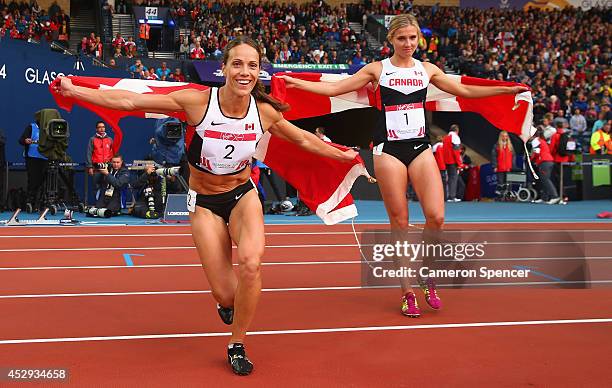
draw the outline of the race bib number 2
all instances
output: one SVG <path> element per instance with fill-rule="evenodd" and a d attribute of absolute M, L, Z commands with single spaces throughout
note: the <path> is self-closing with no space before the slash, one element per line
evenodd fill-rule
<path fill-rule="evenodd" d="M 421 138 L 425 137 L 425 114 L 422 103 L 415 103 L 413 104 L 404 104 L 389 106 L 385 106 L 385 114 L 388 140 L 403 140 Z"/>

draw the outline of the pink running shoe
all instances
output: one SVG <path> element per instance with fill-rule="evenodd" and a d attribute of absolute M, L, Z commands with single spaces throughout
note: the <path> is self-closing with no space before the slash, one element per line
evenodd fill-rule
<path fill-rule="evenodd" d="M 440 309 L 442 305 L 441 300 L 437 294 L 435 281 L 430 277 L 424 282 L 419 282 L 420 286 L 424 293 L 426 301 L 431 308 L 436 310 Z"/>
<path fill-rule="evenodd" d="M 420 310 L 415 296 L 413 292 L 409 292 L 402 297 L 402 305 L 401 310 L 403 315 L 414 318 L 420 317 Z"/>

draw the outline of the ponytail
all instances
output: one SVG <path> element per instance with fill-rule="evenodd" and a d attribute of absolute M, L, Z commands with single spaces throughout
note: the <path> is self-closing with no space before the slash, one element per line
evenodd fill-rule
<path fill-rule="evenodd" d="M 284 112 L 290 109 L 289 105 L 278 100 L 265 92 L 265 88 L 263 84 L 259 79 L 257 82 L 251 93 L 254 97 L 256 101 L 263 102 L 270 104 L 276 111 L 280 112 Z"/>

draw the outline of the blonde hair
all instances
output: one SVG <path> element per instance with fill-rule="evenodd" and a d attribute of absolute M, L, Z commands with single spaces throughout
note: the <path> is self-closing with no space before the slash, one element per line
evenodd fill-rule
<path fill-rule="evenodd" d="M 502 140 L 502 136 L 505 134 L 507 136 L 507 140 L 508 139 L 506 144 L 508 148 L 511 152 L 514 152 L 513 146 L 507 131 L 501 131 L 498 137 L 498 141 L 497 143 L 499 148 L 502 149 L 504 144 L 503 144 Z"/>
<path fill-rule="evenodd" d="M 397 30 L 401 28 L 412 26 L 417 29 L 419 39 L 421 35 L 421 30 L 417 18 L 412 14 L 401 14 L 392 18 L 390 22 L 388 30 L 387 39 L 390 43 L 394 35 Z"/>

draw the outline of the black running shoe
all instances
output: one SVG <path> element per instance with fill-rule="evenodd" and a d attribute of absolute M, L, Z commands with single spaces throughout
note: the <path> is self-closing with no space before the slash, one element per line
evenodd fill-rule
<path fill-rule="evenodd" d="M 233 308 L 229 308 L 223 307 L 219 304 L 217 304 L 217 309 L 220 316 L 223 322 L 227 325 L 231 325 L 233 322 L 233 315 L 234 311 Z"/>
<path fill-rule="evenodd" d="M 244 345 L 240 343 L 234 343 L 231 348 L 228 348 L 228 361 L 232 369 L 235 374 L 243 376 L 248 375 L 252 372 L 253 368 L 253 364 L 247 357 L 245 351 Z"/>

